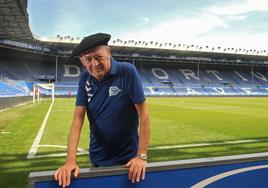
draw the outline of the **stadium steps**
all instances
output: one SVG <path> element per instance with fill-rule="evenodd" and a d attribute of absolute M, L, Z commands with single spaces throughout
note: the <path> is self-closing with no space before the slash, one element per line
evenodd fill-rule
<path fill-rule="evenodd" d="M 17 74 L 4 64 L 1 65 L 2 71 L 2 72 L 6 72 L 9 78 L 13 79 L 14 80 L 21 80 L 20 76 Z"/>

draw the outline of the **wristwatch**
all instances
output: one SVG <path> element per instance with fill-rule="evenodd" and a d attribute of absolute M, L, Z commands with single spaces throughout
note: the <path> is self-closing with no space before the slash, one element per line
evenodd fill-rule
<path fill-rule="evenodd" d="M 141 159 L 146 161 L 147 159 L 147 155 L 145 154 L 137 154 L 137 158 L 138 157 Z"/>

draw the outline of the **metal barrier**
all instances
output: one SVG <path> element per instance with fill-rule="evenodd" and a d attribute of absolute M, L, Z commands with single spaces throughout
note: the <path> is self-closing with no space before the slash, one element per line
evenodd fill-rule
<path fill-rule="evenodd" d="M 148 163 L 146 177 L 145 179 L 138 183 L 131 183 L 127 177 L 128 170 L 121 166 L 93 168 L 81 169 L 78 179 L 73 177 L 70 188 L 82 188 L 86 187 L 107 188 L 127 188 L 131 187 L 140 188 L 165 188 L 190 187 L 194 188 L 213 187 L 233 187 L 237 188 L 241 187 L 245 188 L 250 187 L 268 187 L 268 183 L 267 179 L 268 175 L 268 152 L 266 153 L 261 153 L 241 155 L 220 157 L 173 161 L 153 163 Z M 28 188 L 50 188 L 59 187 L 53 177 L 54 171 L 48 171 L 44 172 L 30 172 Z"/>

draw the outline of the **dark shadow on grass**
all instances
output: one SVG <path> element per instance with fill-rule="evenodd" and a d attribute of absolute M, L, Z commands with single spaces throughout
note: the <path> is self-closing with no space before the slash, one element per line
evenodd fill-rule
<path fill-rule="evenodd" d="M 41 158 L 27 159 L 27 154 L 1 154 L 0 159 L 1 168 L 0 169 L 0 188 L 10 188 L 8 187 L 17 188 L 27 187 L 28 185 L 28 177 L 30 172 L 43 171 L 53 171 L 55 170 L 62 165 L 63 165 L 65 161 L 65 157 L 53 157 Z M 89 168 L 90 164 L 88 159 L 88 155 L 83 155 L 85 156 L 78 156 L 77 161 L 78 165 L 79 163 L 80 168 Z"/>

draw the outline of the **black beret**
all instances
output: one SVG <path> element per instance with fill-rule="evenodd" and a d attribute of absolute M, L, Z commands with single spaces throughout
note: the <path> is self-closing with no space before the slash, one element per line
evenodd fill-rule
<path fill-rule="evenodd" d="M 108 45 L 108 41 L 110 40 L 111 36 L 110 34 L 102 33 L 98 33 L 96 34 L 90 35 L 84 38 L 80 43 L 73 51 L 71 55 L 72 57 L 75 56 L 82 54 L 82 53 L 93 49 L 98 46 L 103 45 Z"/>

